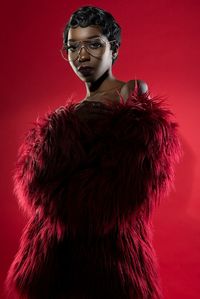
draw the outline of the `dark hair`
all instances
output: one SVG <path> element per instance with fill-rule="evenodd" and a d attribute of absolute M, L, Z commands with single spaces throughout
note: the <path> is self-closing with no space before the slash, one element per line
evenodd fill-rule
<path fill-rule="evenodd" d="M 93 6 L 85 6 L 80 8 L 72 14 L 69 21 L 66 26 L 64 30 L 63 37 L 63 43 L 66 44 L 68 39 L 68 33 L 70 28 L 75 28 L 79 26 L 84 28 L 88 26 L 95 25 L 99 26 L 102 32 L 102 34 L 106 36 L 109 41 L 116 40 L 116 42 L 115 43 L 111 43 L 111 49 L 114 53 L 119 48 L 121 41 L 121 29 L 118 23 L 117 23 L 112 15 L 104 10 Z M 115 59 L 113 57 L 113 63 L 117 56 Z"/>

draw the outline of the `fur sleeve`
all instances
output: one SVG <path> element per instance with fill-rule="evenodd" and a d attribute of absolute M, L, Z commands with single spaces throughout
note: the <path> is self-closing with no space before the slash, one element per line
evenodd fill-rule
<path fill-rule="evenodd" d="M 54 215 L 55 202 L 54 197 L 54 192 L 59 189 L 59 185 L 64 177 L 67 186 L 67 179 L 79 164 L 84 154 L 80 142 L 80 125 L 76 116 L 71 113 L 71 108 L 62 107 L 52 113 L 48 114 L 45 118 L 37 120 L 36 124 L 28 133 L 22 146 L 20 147 L 16 169 L 14 178 L 15 192 L 19 200 L 20 204 L 25 211 L 32 212 L 36 210 L 49 214 Z"/>
<path fill-rule="evenodd" d="M 118 115 L 115 125 L 115 130 L 119 132 L 118 137 L 120 145 L 119 157 L 124 157 L 121 164 L 122 159 L 119 158 L 119 167 L 121 175 L 120 185 L 122 190 L 118 193 L 123 194 L 124 201 L 121 201 L 121 209 L 127 209 L 127 214 L 131 206 L 135 209 L 143 204 L 148 212 L 151 210 L 153 204 L 170 189 L 173 184 L 174 172 L 175 163 L 180 159 L 181 153 L 181 148 L 177 131 L 178 125 L 173 119 L 173 115 L 161 98 L 157 97 L 151 98 L 149 92 L 140 95 L 133 92 L 129 97 Z"/>

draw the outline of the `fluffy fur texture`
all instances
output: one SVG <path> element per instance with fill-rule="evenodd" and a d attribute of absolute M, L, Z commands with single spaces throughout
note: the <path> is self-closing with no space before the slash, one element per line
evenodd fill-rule
<path fill-rule="evenodd" d="M 19 250 L 10 268 L 7 281 L 9 286 L 14 286 L 20 298 L 43 299 L 89 298 L 94 299 L 155 299 L 162 298 L 157 270 L 156 260 L 151 239 L 151 214 L 153 206 L 168 189 L 173 180 L 174 163 L 178 160 L 180 152 L 176 123 L 172 121 L 170 112 L 159 98 L 149 99 L 148 94 L 140 95 L 133 93 L 126 102 L 114 103 L 84 102 L 79 105 L 72 103 L 60 108 L 37 122 L 34 128 L 29 133 L 20 150 L 15 177 L 15 190 L 21 206 L 31 215 L 23 234 Z"/>

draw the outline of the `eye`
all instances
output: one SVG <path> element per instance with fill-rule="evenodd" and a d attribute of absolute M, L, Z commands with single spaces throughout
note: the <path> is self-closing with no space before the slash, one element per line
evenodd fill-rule
<path fill-rule="evenodd" d="M 66 46 L 66 51 L 73 52 L 74 52 L 78 49 L 78 45 L 76 44 L 71 44 Z"/>
<path fill-rule="evenodd" d="M 90 41 L 88 44 L 91 49 L 95 49 L 99 48 L 103 46 L 102 42 L 101 42 L 97 40 L 93 41 Z"/>

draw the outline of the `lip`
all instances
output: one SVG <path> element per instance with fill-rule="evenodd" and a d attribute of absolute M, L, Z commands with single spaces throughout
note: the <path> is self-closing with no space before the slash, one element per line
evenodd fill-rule
<path fill-rule="evenodd" d="M 87 66 L 82 66 L 78 67 L 78 71 L 86 70 L 93 69 L 92 67 L 85 65 Z"/>
<path fill-rule="evenodd" d="M 78 71 L 82 74 L 86 76 L 90 75 L 93 69 L 92 67 L 88 66 L 82 66 L 78 68 Z"/>

